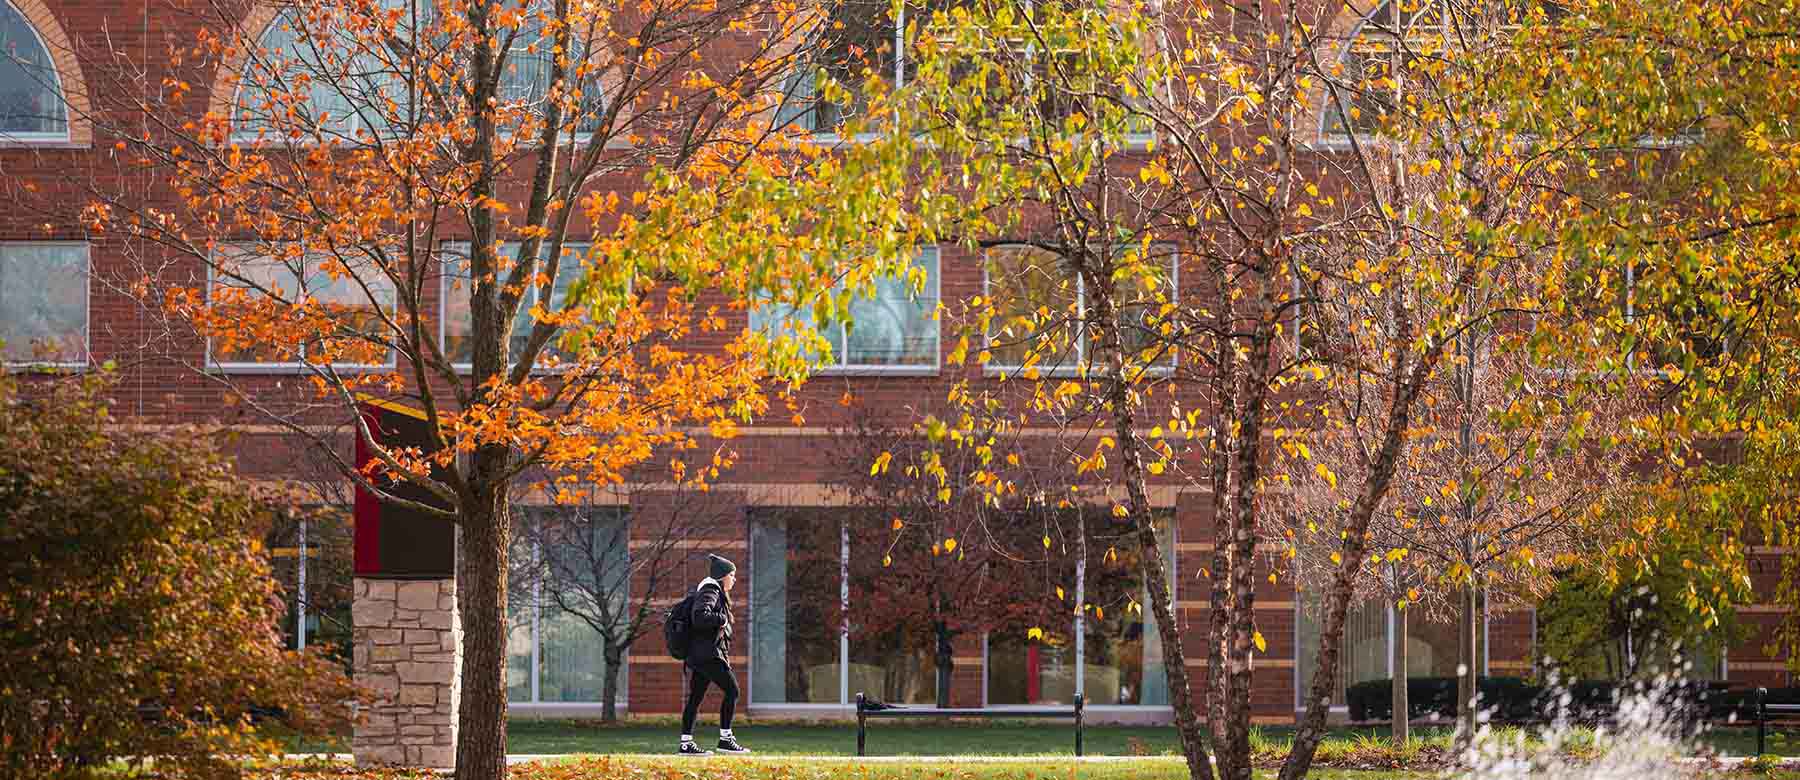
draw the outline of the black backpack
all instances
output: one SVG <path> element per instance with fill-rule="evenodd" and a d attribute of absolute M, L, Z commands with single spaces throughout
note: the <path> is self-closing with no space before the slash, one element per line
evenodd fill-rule
<path fill-rule="evenodd" d="M 692 592 L 665 612 L 664 635 L 669 655 L 676 660 L 685 660 L 691 642 L 692 624 L 692 609 L 696 593 Z"/>

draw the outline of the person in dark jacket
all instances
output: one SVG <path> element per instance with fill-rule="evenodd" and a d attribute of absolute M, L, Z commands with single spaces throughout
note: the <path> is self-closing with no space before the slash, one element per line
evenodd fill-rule
<path fill-rule="evenodd" d="M 738 696 L 738 686 L 728 662 L 732 637 L 730 593 L 736 581 L 735 564 L 721 556 L 709 554 L 709 576 L 698 585 L 692 608 L 690 644 L 685 663 L 688 685 L 682 720 L 679 754 L 702 755 L 708 753 L 695 744 L 692 733 L 699 706 L 710 684 L 717 686 L 722 694 L 718 751 L 726 753 L 750 753 L 735 740 L 731 726 Z"/>

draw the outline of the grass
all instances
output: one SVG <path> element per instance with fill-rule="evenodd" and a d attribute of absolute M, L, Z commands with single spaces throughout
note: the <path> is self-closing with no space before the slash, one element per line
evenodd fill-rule
<path fill-rule="evenodd" d="M 1073 726 L 1062 722 L 1000 720 L 957 723 L 871 720 L 866 741 L 870 756 L 1062 756 L 1073 755 Z M 678 724 L 671 716 L 651 716 L 608 725 L 596 721 L 513 719 L 509 724 L 508 752 L 515 754 L 663 754 L 673 750 Z M 1450 731 L 1441 727 L 1414 728 L 1414 741 L 1403 750 L 1392 748 L 1382 727 L 1344 727 L 1335 729 L 1319 749 L 1318 762 L 1341 765 L 1408 766 L 1434 762 L 1449 743 Z M 737 724 L 739 738 L 760 755 L 854 756 L 855 749 L 854 723 L 761 722 L 747 719 Z M 1155 726 L 1090 726 L 1085 729 L 1085 754 L 1099 756 L 1179 756 L 1179 743 L 1172 728 Z M 1755 728 L 1736 726 L 1714 728 L 1700 739 L 1703 746 L 1727 757 L 1755 754 Z M 1277 761 L 1286 753 L 1293 734 L 1291 727 L 1259 727 L 1252 731 L 1252 751 L 1264 761 Z M 1769 754 L 1800 757 L 1800 727 L 1771 731 L 1767 744 Z M 348 739 L 315 741 L 271 733 L 287 743 L 291 752 L 348 752 Z M 702 724 L 696 736 L 704 744 L 712 738 L 714 727 Z"/>
<path fill-rule="evenodd" d="M 1062 780 L 1186 780 L 1186 766 L 1180 761 L 1147 758 L 1084 764 L 1055 758 L 977 763 L 950 759 L 871 763 L 847 759 L 803 759 L 768 757 L 579 756 L 547 760 L 512 767 L 511 780 L 755 780 Z M 301 780 L 435 780 L 438 776 L 423 772 L 358 769 L 342 765 L 289 765 L 278 771 L 255 772 L 254 777 Z M 1317 768 L 1308 775 L 1317 780 L 1440 780 L 1436 772 L 1409 770 L 1364 770 Z M 1744 780 L 1800 780 L 1800 772 L 1789 770 L 1759 770 L 1722 774 L 1696 771 L 1694 777 L 1740 778 Z M 1273 780 L 1274 770 L 1257 770 L 1256 780 Z"/>

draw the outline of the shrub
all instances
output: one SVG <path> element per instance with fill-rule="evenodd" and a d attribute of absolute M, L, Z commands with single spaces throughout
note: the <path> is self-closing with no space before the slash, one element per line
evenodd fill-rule
<path fill-rule="evenodd" d="M 1500 719 L 1529 718 L 1541 690 L 1519 677 L 1480 677 L 1477 682 L 1481 706 L 1497 708 Z M 1458 680 L 1453 677 L 1414 677 L 1407 680 L 1408 703 L 1411 718 L 1434 714 L 1447 718 L 1456 716 Z M 1355 721 L 1392 719 L 1392 679 L 1379 679 L 1358 683 L 1348 687 L 1346 697 L 1351 719 Z"/>
<path fill-rule="evenodd" d="M 105 375 L 34 383 L 30 399 L 20 394 L 18 380 L 0 373 L 0 551 L 0 694 L 0 773 L 12 777 L 60 777 L 84 774 L 103 761 L 154 762 L 161 775 L 222 776 L 238 773 L 234 756 L 268 751 L 249 723 L 253 707 L 280 714 L 292 730 L 313 735 L 340 722 L 351 691 L 341 670 L 317 654 L 281 650 L 276 631 L 280 602 L 259 540 L 266 517 L 224 457 L 201 432 L 149 432 L 124 428 L 108 414 Z"/>

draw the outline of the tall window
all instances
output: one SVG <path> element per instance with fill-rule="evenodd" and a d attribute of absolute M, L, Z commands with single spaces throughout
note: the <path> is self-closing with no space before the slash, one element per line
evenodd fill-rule
<path fill-rule="evenodd" d="M 1035 246 L 1016 244 L 989 248 L 984 262 L 986 295 L 996 310 L 987 330 L 988 368 L 1007 372 L 1032 366 L 1045 371 L 1073 371 L 1099 355 L 1091 330 L 1087 282 L 1073 272 L 1057 253 Z M 1138 360 L 1148 360 L 1151 367 L 1167 367 L 1173 364 L 1173 352 L 1154 351 L 1160 340 L 1159 301 L 1174 299 L 1178 256 L 1166 246 L 1153 246 L 1148 257 L 1138 258 L 1135 249 L 1119 249 L 1127 262 L 1145 262 L 1158 270 L 1154 276 L 1125 274 L 1117 280 L 1118 326 L 1124 348 Z"/>
<path fill-rule="evenodd" d="M 444 266 L 442 301 L 442 350 L 453 365 L 464 368 L 471 363 L 473 350 L 470 336 L 472 329 L 470 259 L 470 246 L 465 243 L 450 243 L 443 247 Z M 583 273 L 582 259 L 591 247 L 587 244 L 565 244 L 564 251 L 558 262 L 556 278 L 548 301 L 540 300 L 539 287 L 533 284 L 524 293 L 508 337 L 509 354 L 516 356 L 525 348 L 536 321 L 531 312 L 533 305 L 541 305 L 546 312 L 558 311 L 565 302 L 568 291 Z M 517 258 L 522 244 L 509 241 L 500 247 L 500 257 L 509 260 Z M 552 356 L 568 357 L 550 344 L 540 354 L 540 362 Z M 538 266 L 541 270 L 546 267 L 541 261 Z"/>
<path fill-rule="evenodd" d="M 44 140 L 68 140 L 68 118 L 61 85 L 48 49 L 24 15 L 10 2 L 0 0 L 0 139 L 19 141 Z"/>
<path fill-rule="evenodd" d="M 749 601 L 752 704 L 841 704 L 847 701 L 846 690 L 880 690 L 866 670 L 849 670 L 843 666 L 846 646 L 841 619 L 843 525 L 835 512 L 820 510 L 782 509 L 756 511 L 750 523 L 751 576 Z"/>
<path fill-rule="evenodd" d="M 1331 706 L 1345 706 L 1347 687 L 1360 682 L 1394 677 L 1392 650 L 1395 634 L 1394 606 L 1377 600 L 1351 603 L 1347 616 L 1337 678 L 1332 689 Z M 1407 678 L 1431 677 L 1456 678 L 1461 664 L 1458 635 L 1460 619 L 1456 609 L 1433 615 L 1414 605 L 1406 622 Z M 1305 696 L 1311 685 L 1322 628 L 1323 588 L 1309 586 L 1298 593 L 1296 632 L 1297 709 L 1306 707 Z M 1485 597 L 1481 597 L 1477 621 L 1475 659 L 1479 674 L 1487 675 L 1487 657 Z"/>
<path fill-rule="evenodd" d="M 253 244 L 223 245 L 215 252 L 211 296 L 216 307 L 250 321 L 267 320 L 279 332 L 280 323 L 303 315 L 314 320 L 301 334 L 276 332 L 273 338 L 259 338 L 240 346 L 209 345 L 209 362 L 222 368 L 291 367 L 307 363 L 331 364 L 344 368 L 392 366 L 394 357 L 383 312 L 391 317 L 396 305 L 393 282 L 384 272 L 356 260 L 354 268 L 315 253 L 278 257 L 262 254 Z M 272 301 L 275 312 L 266 310 L 265 301 Z"/>
<path fill-rule="evenodd" d="M 1085 606 L 1080 617 L 1067 623 L 1044 625 L 1042 639 L 1028 638 L 1015 631 L 989 635 L 987 646 L 987 704 L 996 705 L 1068 704 L 1078 692 L 1088 705 L 1168 706 L 1169 694 L 1160 633 L 1149 605 L 1149 593 L 1142 575 L 1141 549 L 1132 526 L 1101 512 L 1083 512 L 1065 519 L 1088 534 L 1088 556 L 1083 566 L 1070 559 L 1056 569 L 1055 576 L 1068 585 L 1053 612 L 1065 615 L 1075 603 Z M 1171 518 L 1158 518 L 1158 536 L 1173 586 L 1175 553 Z"/>
<path fill-rule="evenodd" d="M 853 300 L 849 307 L 850 321 L 817 326 L 809 311 L 783 306 L 763 305 L 752 308 L 749 327 L 772 335 L 817 330 L 830 345 L 832 354 L 824 369 L 867 370 L 936 368 L 938 362 L 940 330 L 937 315 L 939 296 L 939 253 L 937 247 L 926 247 L 916 254 L 912 263 L 927 274 L 922 291 L 915 291 L 906 278 L 884 278 L 876 281 L 873 296 Z"/>
<path fill-rule="evenodd" d="M 35 363 L 79 366 L 87 361 L 89 313 L 88 300 L 89 252 L 86 243 L 63 242 L 55 243 L 0 243 L 0 363 Z"/>
<path fill-rule="evenodd" d="M 511 703 L 598 703 L 603 701 L 606 661 L 600 636 L 581 614 L 557 606 L 564 603 L 593 616 L 592 601 L 597 597 L 613 600 L 622 609 L 629 584 L 628 519 L 623 508 L 520 507 L 516 510 L 522 533 L 515 534 L 515 557 L 530 564 L 531 576 L 522 577 L 509 594 L 508 697 Z M 625 674 L 620 673 L 618 699 L 625 700 Z"/>

